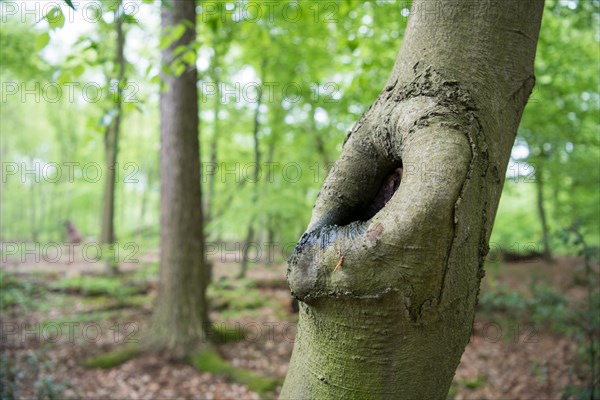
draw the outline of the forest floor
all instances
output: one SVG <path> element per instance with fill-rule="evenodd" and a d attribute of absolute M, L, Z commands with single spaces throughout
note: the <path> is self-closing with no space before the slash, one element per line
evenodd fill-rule
<path fill-rule="evenodd" d="M 2 312 L 0 318 L 0 385 L 2 398 L 85 398 L 140 399 L 182 398 L 191 399 L 245 399 L 276 398 L 279 388 L 267 393 L 257 393 L 229 378 L 198 370 L 188 364 L 149 354 L 132 358 L 120 365 L 106 369 L 85 367 L 85 360 L 112 350 L 125 348 L 139 341 L 147 329 L 152 305 L 156 294 L 157 252 L 153 251 L 140 256 L 140 262 L 122 265 L 123 273 L 115 278 L 104 276 L 103 264 L 76 260 L 71 263 L 54 263 L 43 260 L 7 261 L 1 265 Z M 470 342 L 463 356 L 449 395 L 448 399 L 546 399 L 577 398 L 590 378 L 581 321 L 575 317 L 584 315 L 586 296 L 579 259 L 559 258 L 552 263 L 537 261 L 510 264 L 489 263 L 482 285 L 479 308 Z M 231 336 L 240 333 L 238 341 L 219 345 L 220 355 L 234 365 L 283 381 L 293 346 L 297 316 L 291 309 L 289 292 L 284 280 L 285 264 L 251 266 L 246 279 L 234 279 L 240 265 L 229 262 L 214 262 L 214 279 L 208 293 L 212 303 L 211 318 L 214 325 Z"/>

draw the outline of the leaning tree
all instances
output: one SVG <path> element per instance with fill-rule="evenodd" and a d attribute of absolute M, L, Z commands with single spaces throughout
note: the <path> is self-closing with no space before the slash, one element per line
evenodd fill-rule
<path fill-rule="evenodd" d="M 471 333 L 485 256 L 504 180 L 507 165 L 521 115 L 534 84 L 533 66 L 544 0 L 513 1 L 415 0 L 400 53 L 384 90 L 347 136 L 340 156 L 321 189 L 309 225 L 289 260 L 288 281 L 293 294 L 300 302 L 300 317 L 294 350 L 281 398 L 373 398 L 444 399 Z"/>

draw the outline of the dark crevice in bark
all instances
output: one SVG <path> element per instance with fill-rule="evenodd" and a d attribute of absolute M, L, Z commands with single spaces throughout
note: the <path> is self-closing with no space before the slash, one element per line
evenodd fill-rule
<path fill-rule="evenodd" d="M 368 200 L 354 207 L 348 206 L 341 206 L 328 212 L 317 225 L 314 231 L 333 226 L 338 227 L 346 226 L 356 222 L 365 222 L 369 220 L 377 214 L 393 196 L 398 189 L 401 183 L 403 168 L 402 161 L 392 166 L 387 173 L 383 174 L 381 182 L 376 189 L 366 196 Z"/>
<path fill-rule="evenodd" d="M 366 222 L 375 216 L 392 198 L 397 191 L 401 183 L 403 168 L 401 161 L 400 164 L 392 168 L 383 178 L 378 190 L 373 193 L 372 200 L 365 205 L 353 208 L 341 209 L 334 210 L 336 216 L 328 215 L 327 220 L 335 222 L 322 225 L 313 231 L 304 233 L 295 247 L 294 255 L 290 258 L 290 262 L 307 248 L 315 244 L 319 244 L 319 249 L 323 250 L 334 243 L 339 236 L 351 240 L 366 232 L 368 225 Z"/>
<path fill-rule="evenodd" d="M 392 170 L 392 172 L 387 175 L 380 186 L 379 190 L 365 211 L 362 216 L 360 216 L 355 220 L 367 221 L 377 214 L 393 196 L 400 186 L 403 171 L 402 162 L 400 166 Z"/>

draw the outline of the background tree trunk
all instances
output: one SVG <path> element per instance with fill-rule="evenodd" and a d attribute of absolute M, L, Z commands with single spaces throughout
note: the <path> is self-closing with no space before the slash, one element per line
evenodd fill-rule
<path fill-rule="evenodd" d="M 536 203 L 542 229 L 543 241 L 543 258 L 549 263 L 552 259 L 552 255 L 550 245 L 550 234 L 546 216 L 545 204 L 544 187 L 544 180 L 543 171 L 539 165 L 536 169 Z"/>
<path fill-rule="evenodd" d="M 183 357 L 198 349 L 206 342 L 205 330 L 208 326 L 207 302 L 205 294 L 207 278 L 205 274 L 202 203 L 201 199 L 199 158 L 197 73 L 195 64 L 186 65 L 185 71 L 179 76 L 163 72 L 162 79 L 165 84 L 160 101 L 161 124 L 160 183 L 161 193 L 160 240 L 161 246 L 159 283 L 157 301 L 151 323 L 151 337 L 149 342 L 155 350 L 166 350 L 174 357 Z M 173 63 L 172 53 L 175 48 L 193 44 L 196 34 L 195 0 L 165 2 L 162 9 L 162 31 L 165 36 L 176 26 L 183 25 L 186 29 L 182 37 L 170 45 L 162 54 L 164 65 L 169 66 Z"/>
<path fill-rule="evenodd" d="M 221 93 L 220 89 L 221 83 L 220 76 L 219 55 L 216 48 L 213 57 L 213 61 L 211 66 L 212 70 L 212 78 L 216 89 L 214 106 L 213 110 L 214 116 L 213 133 L 210 146 L 210 164 L 213 168 L 217 168 L 218 156 L 218 141 L 220 133 L 219 120 L 219 114 L 221 106 Z M 215 172 L 208 175 L 208 196 L 206 207 L 206 222 L 209 223 L 213 217 L 213 207 L 215 196 Z"/>
<path fill-rule="evenodd" d="M 100 243 L 108 245 L 113 245 L 115 241 L 114 225 L 115 209 L 115 188 L 117 172 L 118 142 L 119 138 L 122 113 L 122 85 L 124 80 L 125 70 L 125 63 L 124 52 L 125 38 L 123 30 L 123 16 L 122 0 L 119 1 L 114 13 L 115 25 L 117 36 L 117 42 L 115 58 L 114 62 L 117 73 L 117 87 L 114 108 L 114 113 L 111 121 L 106 128 L 105 135 L 105 162 L 106 170 L 104 186 L 102 224 L 101 228 Z M 110 257 L 105 261 L 108 274 L 118 272 L 118 265 L 114 257 Z"/>
<path fill-rule="evenodd" d="M 254 158 L 254 162 L 256 166 L 253 173 L 252 179 L 252 194 L 250 206 L 252 209 L 252 214 L 254 214 L 258 200 L 259 180 L 259 174 L 261 166 L 261 157 L 259 137 L 260 125 L 260 111 L 262 96 L 262 88 L 259 89 L 254 117 L 253 128 Z M 242 260 L 239 273 L 237 278 L 243 278 L 246 276 L 249 260 L 248 262 L 249 250 L 255 239 L 255 232 L 254 228 L 255 218 L 253 215 L 250 220 L 248 225 L 246 238 L 242 254 Z M 267 60 L 263 60 L 261 73 Z M 264 77 L 264 73 L 260 75 Z"/>
<path fill-rule="evenodd" d="M 485 256 L 511 150 L 524 106 L 534 85 L 533 64 L 544 1 L 538 0 L 525 2 L 484 0 L 475 2 L 415 0 L 399 57 L 386 87 L 347 137 L 341 154 L 319 194 L 307 232 L 302 237 L 289 261 L 288 279 L 293 295 L 301 301 L 297 338 L 281 397 L 286 399 L 307 398 L 366 398 L 445 399 L 460 358 L 470 337 Z M 374 203 L 386 204 L 377 208 L 371 217 Z"/>

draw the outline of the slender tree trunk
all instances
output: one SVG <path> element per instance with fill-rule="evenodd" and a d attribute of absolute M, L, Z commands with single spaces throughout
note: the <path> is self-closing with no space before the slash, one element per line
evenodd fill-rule
<path fill-rule="evenodd" d="M 153 167 L 149 167 L 146 173 L 146 184 L 143 191 L 141 201 L 139 218 L 138 225 L 138 238 L 141 238 L 145 225 L 145 219 L 147 207 L 148 199 L 151 189 L 153 178 L 154 171 Z"/>
<path fill-rule="evenodd" d="M 38 185 L 38 193 L 40 207 L 39 214 L 40 214 L 38 224 L 38 231 L 41 235 L 40 240 L 46 240 L 46 229 L 47 223 L 46 225 L 48 210 L 48 203 L 45 199 L 45 189 L 46 185 L 44 185 L 43 178 Z"/>
<path fill-rule="evenodd" d="M 7 215 L 6 208 L 7 202 L 6 204 L 8 189 L 8 182 L 11 180 L 5 178 L 0 181 L 0 243 L 8 239 L 10 233 L 7 229 L 8 224 L 6 219 Z M 7 162 L 6 156 L 8 153 L 8 144 L 0 140 L 1 147 L 0 150 L 0 165 L 6 165 L 3 163 Z"/>
<path fill-rule="evenodd" d="M 254 151 L 254 162 L 256 166 L 254 170 L 252 184 L 252 192 L 251 207 L 254 209 L 258 200 L 258 196 L 259 174 L 261 166 L 261 158 L 259 138 L 260 124 L 260 120 L 259 120 L 262 95 L 262 89 L 258 95 L 258 96 L 254 118 L 253 129 Z M 242 278 L 246 276 L 248 265 L 248 256 L 251 243 L 254 241 L 255 237 L 254 222 L 255 218 L 253 216 L 249 223 L 242 257 L 242 261 L 238 278 Z"/>
<path fill-rule="evenodd" d="M 289 261 L 288 279 L 293 295 L 301 301 L 297 337 L 281 397 L 285 399 L 312 398 L 342 399 L 361 398 L 419 399 L 445 399 L 462 354 L 470 337 L 484 261 L 511 150 L 524 106 L 534 84 L 533 64 L 543 6 L 542 0 L 524 2 L 481 0 L 476 2 L 415 0 L 402 48 L 385 89 L 348 135 L 341 154 L 318 196 L 307 232 L 303 235 Z"/>
<path fill-rule="evenodd" d="M 536 170 L 536 182 L 537 207 L 543 234 L 543 257 L 545 261 L 551 261 L 552 258 L 549 240 L 550 238 L 549 230 L 547 222 L 545 207 L 544 194 L 544 186 L 543 173 L 542 169 L 538 166 Z"/>
<path fill-rule="evenodd" d="M 154 350 L 166 350 L 174 357 L 183 357 L 206 345 L 208 322 L 208 307 L 205 294 L 207 278 L 205 271 L 202 204 L 200 182 L 200 163 L 199 159 L 197 71 L 195 64 L 186 65 L 185 71 L 179 76 L 163 72 L 162 79 L 165 85 L 160 97 L 161 129 L 160 175 L 161 200 L 160 233 L 161 246 L 159 286 L 156 305 L 151 324 L 151 336 L 148 343 Z M 195 0 L 164 1 L 162 9 L 162 31 L 165 36 L 176 26 L 182 25 L 187 28 L 182 37 L 162 52 L 163 65 L 170 66 L 173 61 L 172 53 L 175 48 L 192 44 L 196 35 Z"/>
<path fill-rule="evenodd" d="M 107 126 L 105 134 L 105 155 L 106 175 L 104 188 L 103 203 L 102 225 L 101 229 L 100 242 L 107 245 L 113 245 L 115 240 L 114 225 L 115 197 L 116 171 L 117 166 L 118 146 L 122 113 L 122 84 L 124 79 L 125 69 L 124 46 L 125 42 L 125 38 L 123 30 L 123 17 L 122 0 L 119 0 L 117 8 L 114 14 L 117 37 L 117 42 L 115 60 L 115 68 L 117 71 L 117 89 L 115 101 L 114 115 L 111 123 Z M 114 273 L 118 272 L 118 265 L 115 261 L 113 256 L 106 260 L 106 268 L 108 273 Z"/>
<path fill-rule="evenodd" d="M 30 188 L 30 221 L 31 235 L 31 239 L 34 243 L 38 241 L 38 237 L 37 216 L 37 204 L 35 190 L 37 185 L 39 185 L 39 182 L 37 182 L 35 177 L 32 181 Z"/>
<path fill-rule="evenodd" d="M 323 167 L 326 171 L 329 167 L 330 162 L 325 145 L 322 136 L 318 132 L 315 118 L 317 105 L 313 103 L 312 108 L 311 129 L 312 129 L 315 142 L 316 149 L 323 163 Z"/>
<path fill-rule="evenodd" d="M 275 244 L 276 237 L 275 232 L 277 222 L 275 216 L 269 212 L 267 215 L 267 243 L 271 246 Z M 271 135 L 272 135 L 268 143 L 267 157 L 267 161 L 265 165 L 272 165 L 273 159 L 274 159 L 276 139 L 275 133 L 276 129 L 272 129 Z M 268 184 L 272 183 L 273 179 L 273 173 L 271 168 L 267 168 L 265 180 Z M 274 261 L 274 252 L 272 253 L 268 253 L 266 261 L 267 265 L 272 265 Z M 279 107 L 275 112 L 274 121 L 280 121 L 279 114 Z M 276 126 L 275 122 L 272 126 Z M 281 247 L 281 244 L 278 246 Z"/>
<path fill-rule="evenodd" d="M 221 106 L 221 102 L 219 62 L 218 55 L 215 48 L 213 71 L 213 80 L 216 86 L 215 100 L 213 112 L 214 112 L 214 119 L 213 132 L 210 149 L 210 164 L 213 168 L 217 168 L 218 156 L 218 140 L 220 132 L 219 119 L 219 114 Z M 208 196 L 206 211 L 206 218 L 207 224 L 213 217 L 213 210 L 215 187 L 215 183 L 216 173 L 208 176 Z"/>

